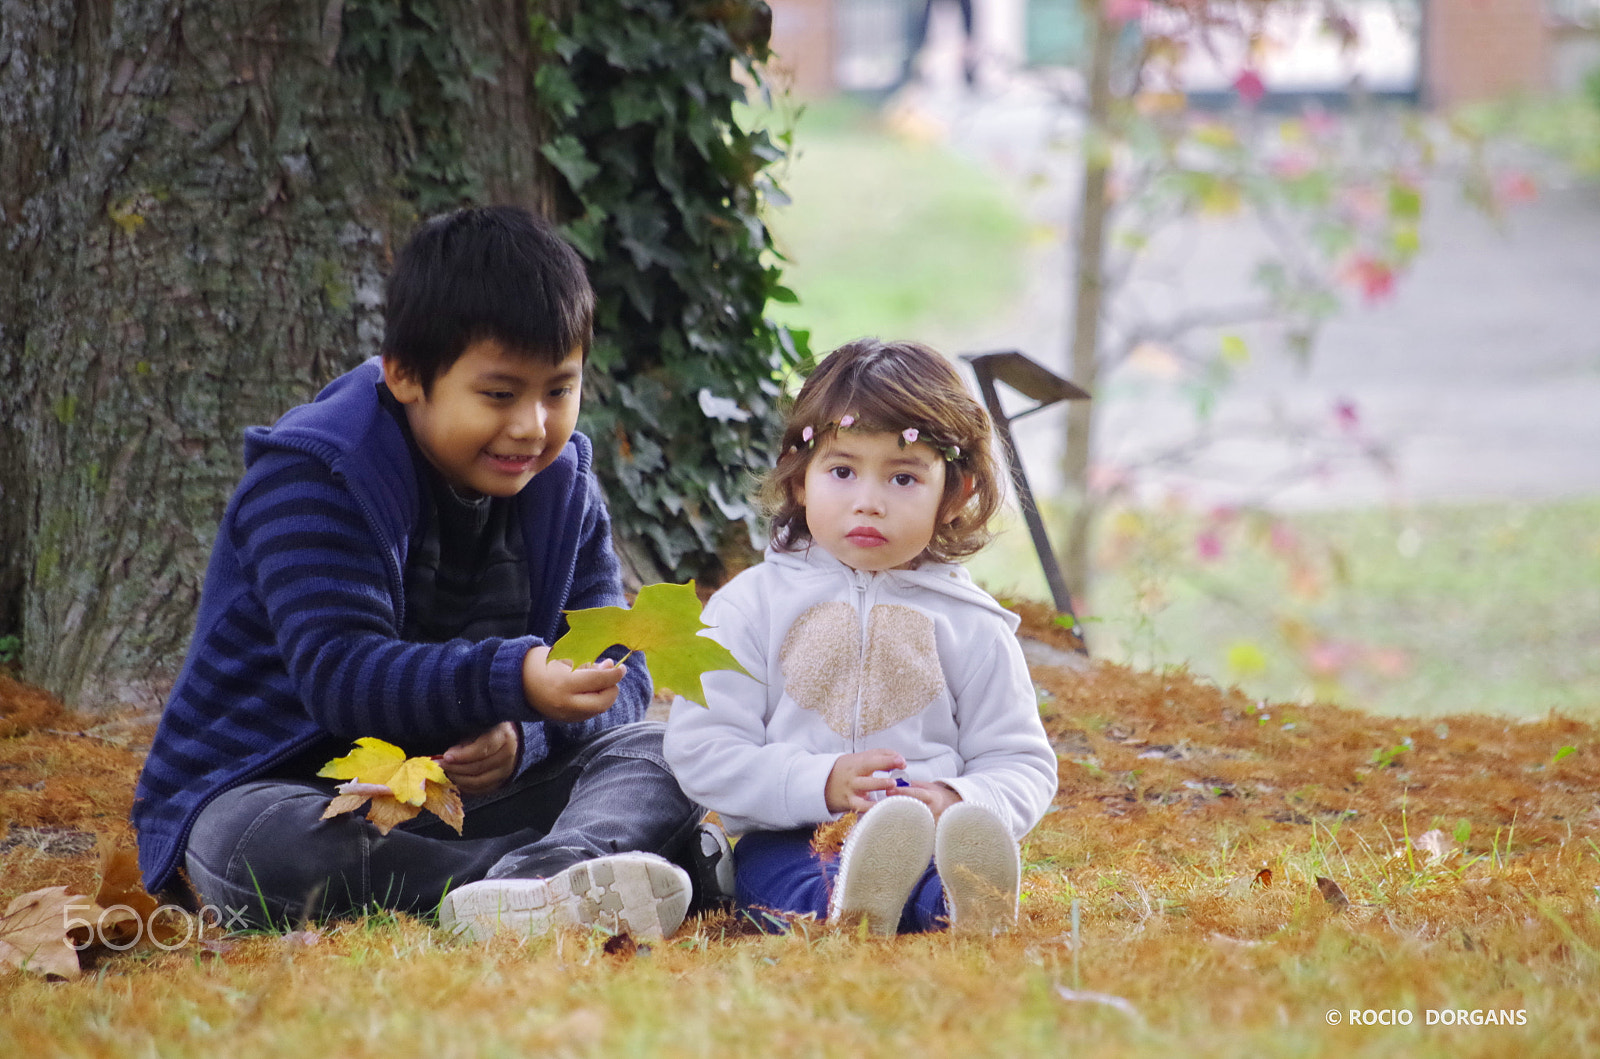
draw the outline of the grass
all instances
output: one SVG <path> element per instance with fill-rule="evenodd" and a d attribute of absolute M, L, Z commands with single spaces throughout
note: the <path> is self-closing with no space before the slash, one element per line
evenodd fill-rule
<path fill-rule="evenodd" d="M 1360 510 L 1266 517 L 1242 515 L 1219 521 L 1186 511 L 1120 511 L 1105 520 L 1088 632 L 1098 655 L 1143 666 L 1186 665 L 1218 681 L 1237 682 L 1252 695 L 1293 702 L 1321 698 L 1391 715 L 1424 716 L 1471 711 L 1534 718 L 1553 710 L 1593 720 L 1600 714 L 1600 499 L 1557 502 Z M 1042 581 L 1026 535 L 1009 531 L 995 548 L 972 563 L 975 577 L 1002 593 L 1042 596 Z M 1221 556 L 1202 560 L 1195 544 L 1209 532 Z"/>
<path fill-rule="evenodd" d="M 1061 788 L 1050 813 L 1024 844 L 1023 919 L 1011 936 L 873 939 L 806 923 L 784 936 L 753 935 L 728 915 L 691 921 L 677 937 L 628 955 L 609 955 L 602 939 L 578 934 L 474 944 L 452 940 L 415 916 L 380 914 L 295 935 L 249 935 L 202 947 L 99 956 L 87 975 L 71 983 L 0 974 L 0 1054 L 67 1056 L 462 1056 L 711 1056 L 1326 1055 L 1496 1056 L 1585 1054 L 1600 1040 L 1600 1017 L 1589 1000 L 1600 981 L 1600 846 L 1595 845 L 1593 792 L 1600 783 L 1600 730 L 1561 718 L 1519 723 L 1479 715 L 1407 722 L 1324 705 L 1260 704 L 1182 671 L 1140 672 L 1103 662 L 1087 674 L 1037 666 L 1042 718 L 1061 759 Z M 0 681 L 0 845 L 0 901 L 43 885 L 94 886 L 92 852 L 49 853 L 13 838 L 49 827 L 127 846 L 126 810 L 148 725 L 73 717 L 24 687 Z M 1523 1011 L 1523 1025 L 1428 1026 L 1428 1011 Z M 1349 1010 L 1411 1012 L 1411 1026 L 1349 1026 Z M 1431 862 L 1421 835 L 1437 828 L 1461 847 Z M 1022 608 L 1030 635 L 1052 637 L 1051 615 L 1041 607 Z M 1346 906 L 1322 896 L 1318 875 L 1340 886 Z"/>
<path fill-rule="evenodd" d="M 1527 143 L 1571 167 L 1575 172 L 1591 180 L 1600 180 L 1600 66 L 1587 73 L 1578 91 L 1562 96 L 1538 95 L 1477 104 L 1464 109 L 1457 117 L 1480 135 L 1504 136 Z"/>
<path fill-rule="evenodd" d="M 799 116 L 796 129 L 797 155 L 779 179 L 792 203 L 773 210 L 768 220 L 779 248 L 786 258 L 785 282 L 800 298 L 799 304 L 768 307 L 773 318 L 811 333 L 811 349 L 820 353 L 859 336 L 911 337 L 939 346 L 950 344 L 959 332 L 1008 308 L 1022 286 L 1026 225 L 1011 196 L 991 177 L 943 148 L 912 135 L 888 135 L 873 110 L 848 99 L 810 103 Z"/>

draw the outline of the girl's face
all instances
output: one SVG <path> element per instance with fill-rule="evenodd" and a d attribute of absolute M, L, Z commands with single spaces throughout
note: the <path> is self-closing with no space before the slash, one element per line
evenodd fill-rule
<path fill-rule="evenodd" d="M 909 566 L 926 549 L 937 527 L 947 470 L 942 455 L 923 441 L 900 447 L 900 436 L 890 431 L 835 430 L 819 440 L 798 495 L 812 540 L 852 569 L 874 572 Z"/>

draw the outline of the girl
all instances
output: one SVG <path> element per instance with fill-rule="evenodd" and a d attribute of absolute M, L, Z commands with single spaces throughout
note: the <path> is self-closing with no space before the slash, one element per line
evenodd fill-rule
<path fill-rule="evenodd" d="M 1039 720 L 1035 692 L 1013 633 L 1018 622 L 951 562 L 981 549 L 1002 496 L 987 417 L 945 358 L 917 343 L 860 340 L 830 354 L 806 382 L 791 410 L 780 459 L 762 487 L 774 529 L 765 561 L 733 579 L 706 604 L 705 619 L 750 675 L 725 670 L 705 676 L 706 708 L 679 698 L 672 709 L 665 743 L 667 759 L 688 796 L 715 810 L 735 836 L 736 891 L 740 905 L 867 923 L 874 933 L 1006 929 L 1015 921 L 1020 879 L 1018 841 L 1037 823 L 1057 788 L 1056 758 Z M 836 860 L 812 850 L 813 831 L 849 810 L 863 814 Z"/>

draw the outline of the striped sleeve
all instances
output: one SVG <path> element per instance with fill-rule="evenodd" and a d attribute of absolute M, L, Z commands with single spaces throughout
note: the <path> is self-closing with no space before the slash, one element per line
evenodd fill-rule
<path fill-rule="evenodd" d="M 353 497 L 325 466 L 309 459 L 287 459 L 269 471 L 241 498 L 231 532 L 246 578 L 258 596 L 298 696 L 315 721 L 330 733 L 351 738 L 370 735 L 403 744 L 420 740 L 452 740 L 481 731 L 504 719 L 524 719 L 529 715 L 520 680 L 522 657 L 538 641 L 531 637 L 436 644 L 407 643 L 400 638 L 399 554 L 376 537 Z"/>

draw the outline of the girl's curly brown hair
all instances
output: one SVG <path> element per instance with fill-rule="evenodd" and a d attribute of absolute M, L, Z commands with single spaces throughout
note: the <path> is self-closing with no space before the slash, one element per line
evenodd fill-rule
<path fill-rule="evenodd" d="M 772 541 L 779 550 L 796 550 L 811 539 L 804 506 L 796 498 L 825 431 L 838 428 L 845 416 L 853 417 L 852 429 L 901 433 L 913 427 L 919 439 L 944 452 L 947 460 L 943 495 L 934 534 L 924 555 L 947 563 L 974 554 L 992 539 L 989 524 L 1003 501 L 1002 477 L 995 455 L 991 420 L 983 407 L 974 399 L 947 358 L 920 343 L 862 338 L 828 353 L 811 374 L 789 410 L 778 463 L 761 481 L 760 499 L 772 522 Z"/>

